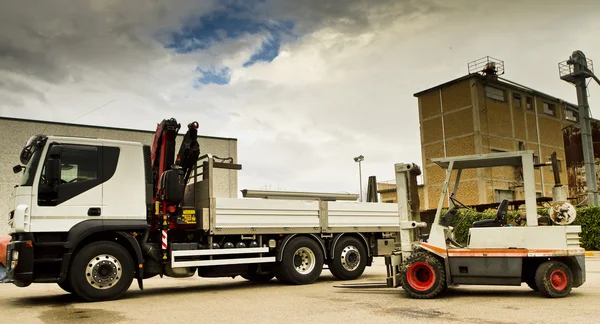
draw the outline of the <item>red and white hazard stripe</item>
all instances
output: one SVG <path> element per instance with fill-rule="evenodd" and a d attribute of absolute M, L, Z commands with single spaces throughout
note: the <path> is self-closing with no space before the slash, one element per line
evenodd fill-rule
<path fill-rule="evenodd" d="M 167 230 L 162 230 L 162 249 L 165 250 L 167 249 Z"/>

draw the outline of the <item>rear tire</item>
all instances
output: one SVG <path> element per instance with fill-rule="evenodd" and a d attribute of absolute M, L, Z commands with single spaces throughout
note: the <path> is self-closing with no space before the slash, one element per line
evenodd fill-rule
<path fill-rule="evenodd" d="M 279 281 L 286 284 L 301 285 L 313 283 L 318 279 L 322 271 L 324 262 L 324 254 L 320 245 L 313 239 L 307 237 L 301 236 L 292 239 L 284 248 L 282 261 L 276 266 L 276 276 Z"/>
<path fill-rule="evenodd" d="M 541 264 L 536 271 L 535 278 L 536 285 L 543 296 L 550 298 L 560 298 L 568 296 L 572 290 L 573 276 L 569 267 L 561 261 L 551 260 Z"/>
<path fill-rule="evenodd" d="M 427 252 L 415 252 L 403 264 L 401 270 L 401 282 L 403 288 L 409 297 L 419 299 L 430 299 L 436 297 L 446 289 L 446 277 L 444 265 L 437 257 Z"/>
<path fill-rule="evenodd" d="M 334 252 L 333 259 L 329 260 L 329 270 L 338 280 L 353 280 L 359 278 L 363 273 L 366 267 L 368 257 L 366 248 L 363 243 L 354 237 L 344 236 L 337 243 Z"/>
<path fill-rule="evenodd" d="M 118 299 L 128 290 L 132 282 L 134 275 L 134 266 L 132 258 L 126 249 L 117 243 L 102 241 L 89 244 L 84 247 L 76 254 L 70 267 L 69 280 L 74 293 L 85 300 L 93 302 Z"/>

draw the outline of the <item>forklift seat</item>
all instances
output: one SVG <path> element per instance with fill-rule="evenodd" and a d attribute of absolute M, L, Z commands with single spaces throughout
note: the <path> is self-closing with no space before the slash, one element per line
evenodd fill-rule
<path fill-rule="evenodd" d="M 505 198 L 498 207 L 497 211 L 496 218 L 492 219 L 487 219 L 473 222 L 473 227 L 500 227 L 506 225 L 507 221 L 507 217 L 508 205 L 509 201 Z"/>

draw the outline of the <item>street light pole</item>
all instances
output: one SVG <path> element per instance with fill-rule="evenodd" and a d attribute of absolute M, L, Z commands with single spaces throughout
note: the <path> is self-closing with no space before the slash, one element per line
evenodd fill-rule
<path fill-rule="evenodd" d="M 364 159 L 364 156 L 362 155 L 359 156 L 354 158 L 354 162 L 358 162 L 359 168 L 359 181 L 360 189 L 359 193 L 360 195 L 360 199 L 361 203 L 363 201 L 362 184 L 362 176 L 361 163 Z"/>

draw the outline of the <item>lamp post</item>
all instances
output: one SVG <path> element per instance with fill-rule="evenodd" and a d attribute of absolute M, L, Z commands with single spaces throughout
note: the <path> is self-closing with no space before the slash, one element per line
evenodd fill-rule
<path fill-rule="evenodd" d="M 360 195 L 360 199 L 361 203 L 363 201 L 362 186 L 362 176 L 361 163 L 364 159 L 364 157 L 363 155 L 359 155 L 359 156 L 354 158 L 354 162 L 358 162 L 359 168 L 359 179 L 360 189 L 359 193 Z"/>

